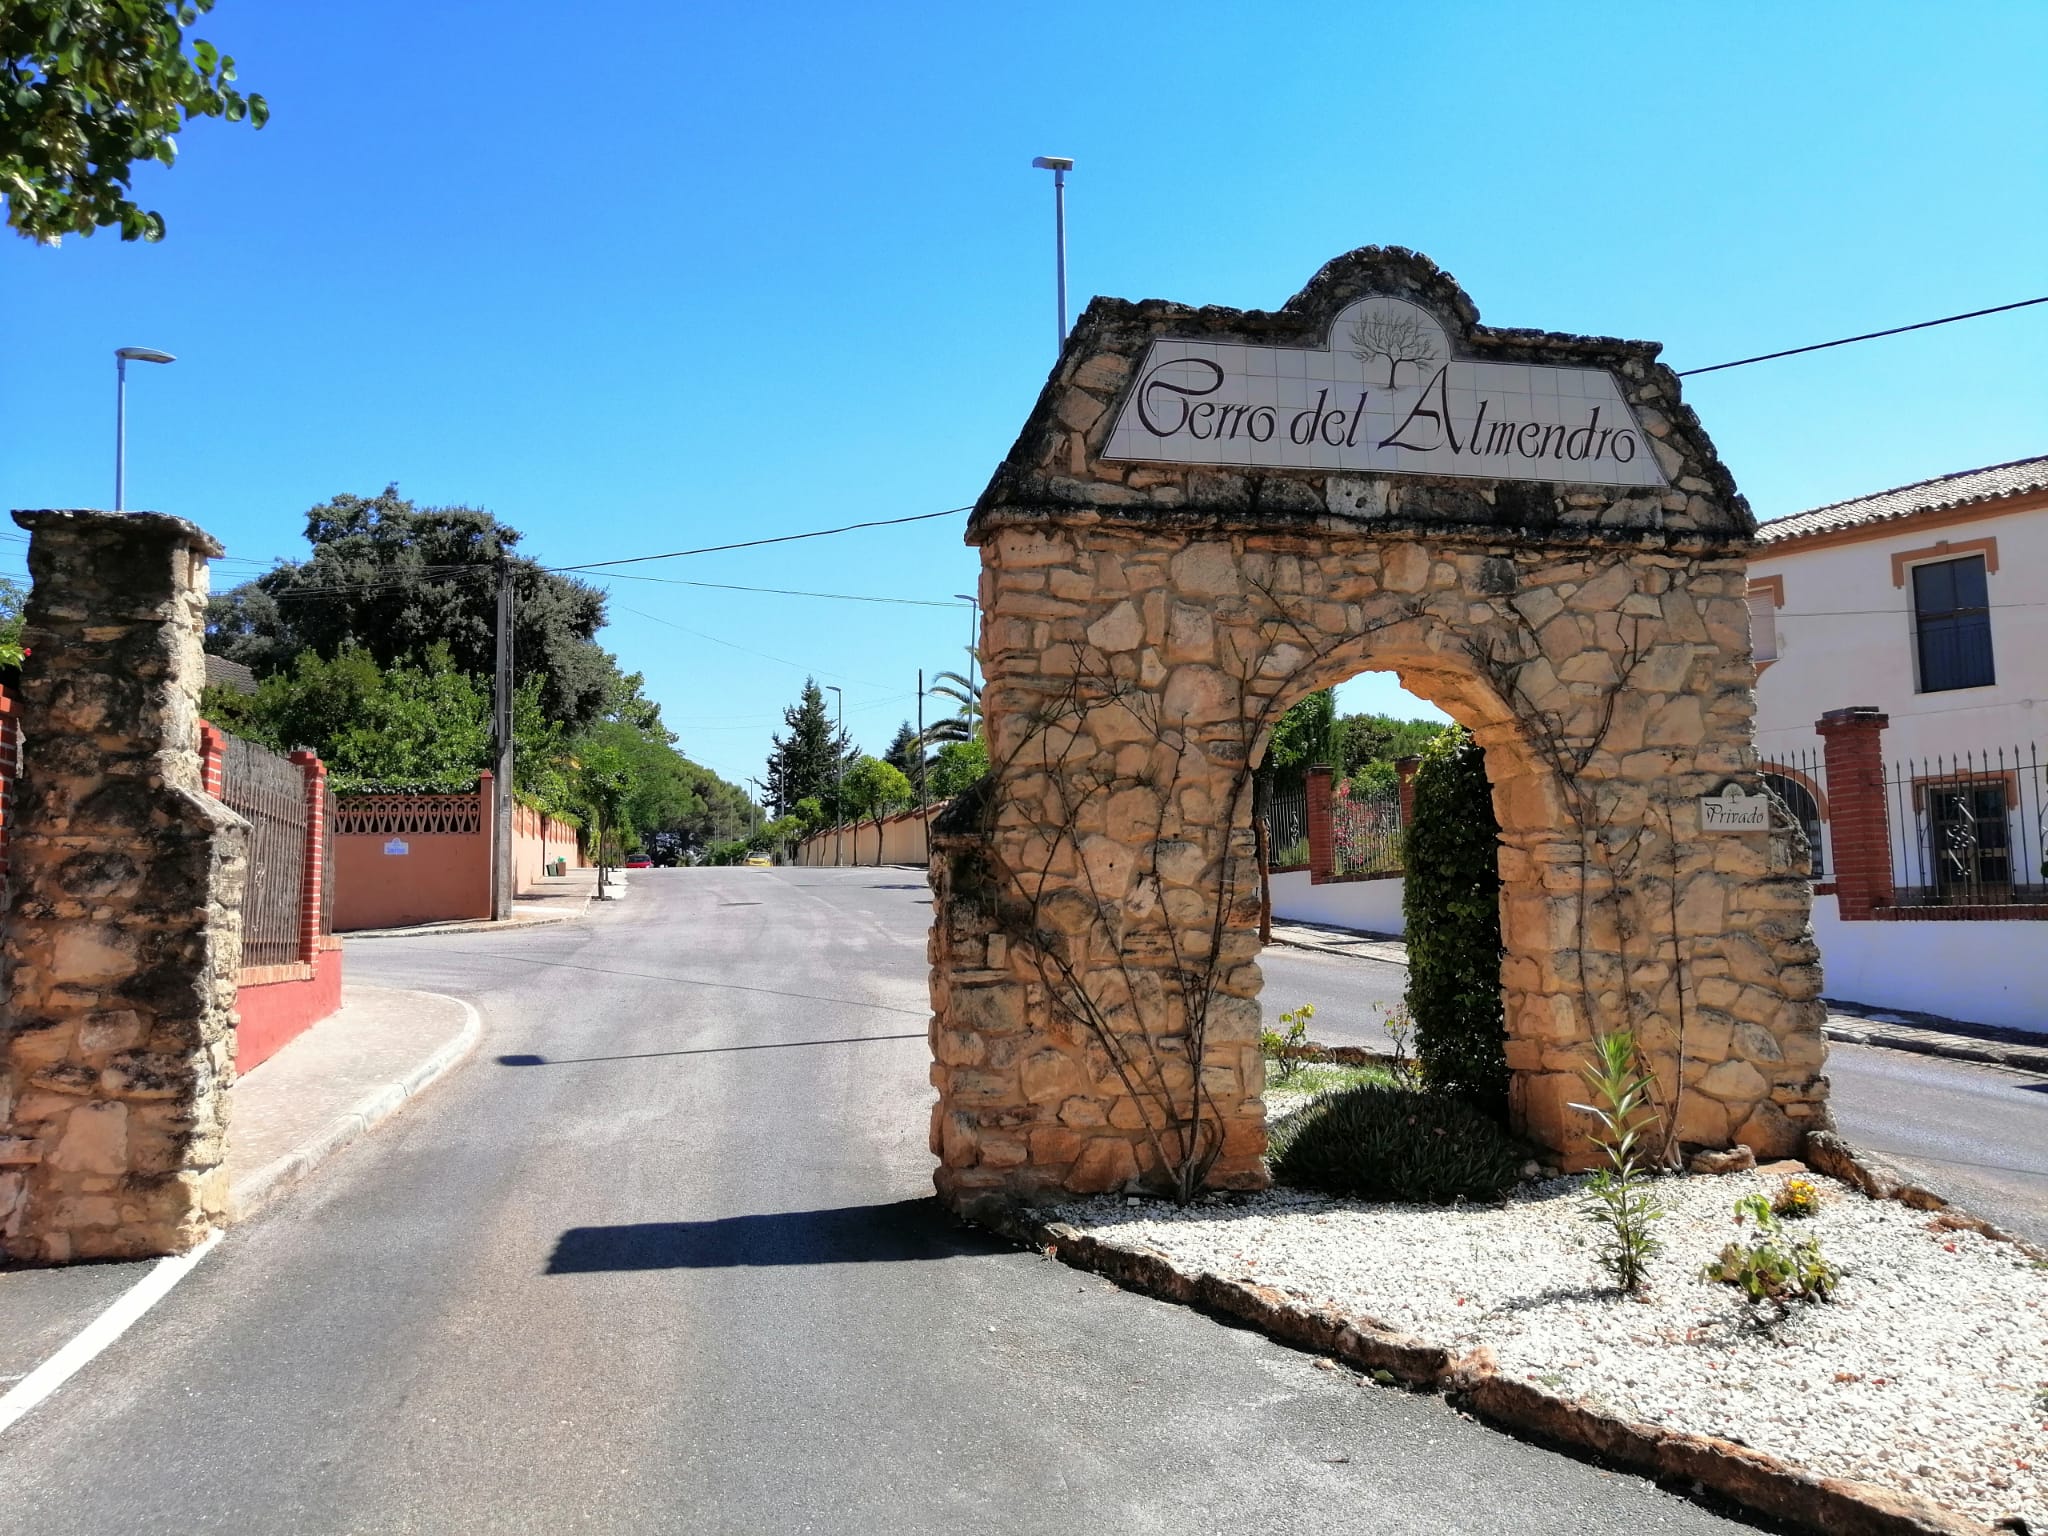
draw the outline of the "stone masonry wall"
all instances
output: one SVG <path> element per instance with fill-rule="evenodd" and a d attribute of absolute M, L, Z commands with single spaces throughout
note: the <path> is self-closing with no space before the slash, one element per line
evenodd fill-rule
<path fill-rule="evenodd" d="M 247 825 L 202 790 L 198 747 L 206 560 L 221 548 L 194 524 L 159 514 L 16 512 L 31 536 L 23 699 L 23 760 L 11 846 L 13 896 L 3 940 L 12 993 L 0 1042 L 0 1257 L 37 1263 L 183 1252 L 226 1218 L 224 1155 Z"/>
<path fill-rule="evenodd" d="M 984 701 L 993 769 L 983 795 L 952 810 L 934 833 L 933 1029 L 937 1185 L 954 1203 L 1140 1186 L 1255 1187 L 1265 1181 L 1252 769 L 1279 714 L 1307 692 L 1383 667 L 1472 729 L 1486 750 L 1502 837 L 1503 985 L 1516 1127 L 1576 1163 L 1585 1159 L 1581 1069 L 1597 1031 L 1635 1030 L 1677 1143 L 1785 1154 L 1826 1117 L 1820 974 L 1808 922 L 1807 852 L 1796 828 L 1703 836 L 1696 802 L 1730 780 L 1757 789 L 1745 583 L 1749 514 L 1650 345 L 1485 330 L 1450 280 L 1411 253 L 1364 251 L 1334 264 L 1273 316 L 1096 300 L 969 528 L 982 553 Z M 1364 292 L 1398 292 L 1432 305 L 1473 353 L 1611 369 L 1667 475 L 1666 489 L 1632 490 L 1105 462 L 1098 456 L 1134 362 L 1154 334 L 1313 337 L 1336 308 Z"/>

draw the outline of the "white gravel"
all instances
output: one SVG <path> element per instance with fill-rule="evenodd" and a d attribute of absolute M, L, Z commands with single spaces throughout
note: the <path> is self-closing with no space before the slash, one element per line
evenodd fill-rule
<path fill-rule="evenodd" d="M 1812 1176 L 1822 1201 L 1818 1215 L 1786 1227 L 1815 1237 L 1844 1275 L 1831 1303 L 1796 1305 L 1783 1321 L 1759 1321 L 1732 1288 L 1699 1281 L 1698 1271 L 1728 1240 L 1752 1234 L 1733 1225 L 1732 1203 L 1746 1192 L 1776 1190 L 1784 1174 L 1756 1172 L 1659 1181 L 1668 1214 L 1655 1228 L 1664 1245 L 1641 1300 L 1621 1298 L 1599 1268 L 1576 1177 L 1525 1185 L 1503 1205 L 1453 1208 L 1365 1203 L 1283 1190 L 1185 1210 L 1113 1197 L 1061 1207 L 1057 1217 L 1123 1247 L 1157 1250 L 1183 1270 L 1254 1281 L 1462 1352 L 1484 1343 L 1494 1348 L 1502 1371 L 1626 1417 L 1735 1441 L 1820 1473 L 1895 1486 L 1988 1522 L 2012 1515 L 2048 1527 L 2048 1271 L 2012 1245 L 1936 1226 L 1936 1217 Z"/>

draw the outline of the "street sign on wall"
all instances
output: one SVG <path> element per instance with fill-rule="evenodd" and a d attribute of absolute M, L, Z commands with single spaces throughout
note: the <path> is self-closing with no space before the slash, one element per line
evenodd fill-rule
<path fill-rule="evenodd" d="M 1747 795 L 1732 781 L 1715 794 L 1703 796 L 1699 800 L 1702 832 L 1729 833 L 1767 831 L 1770 825 L 1768 796 L 1762 793 Z"/>
<path fill-rule="evenodd" d="M 1358 472 L 1405 473 L 1659 488 L 1667 483 L 1650 445 L 1610 373 L 1602 369 L 1477 361 L 1453 356 L 1445 326 L 1423 306 L 1388 295 L 1355 301 L 1339 313 L 1322 348 L 1292 348 L 1218 340 L 1161 338 L 1150 343 L 1102 455 L 1103 459 Z"/>

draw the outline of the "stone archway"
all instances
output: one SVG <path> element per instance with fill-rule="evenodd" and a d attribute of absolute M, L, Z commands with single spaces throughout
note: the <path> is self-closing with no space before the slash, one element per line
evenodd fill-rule
<path fill-rule="evenodd" d="M 1280 312 L 1249 313 L 1097 299 L 1082 317 L 1017 444 L 975 509 L 967 538 L 980 548 L 990 778 L 934 828 L 932 975 L 937 1186 L 954 1204 L 1135 1186 L 1254 1188 L 1266 1182 L 1250 765 L 1288 702 L 1367 667 L 1390 668 L 1474 730 L 1487 751 L 1502 834 L 1503 986 L 1516 1128 L 1572 1160 L 1584 1154 L 1578 1070 L 1597 1031 L 1635 1030 L 1678 1142 L 1783 1155 L 1826 1119 L 1819 984 L 1803 838 L 1781 820 L 1753 833 L 1702 830 L 1702 796 L 1757 790 L 1744 565 L 1752 518 L 1653 345 L 1485 328 L 1453 280 L 1412 252 L 1366 248 L 1331 263 Z"/>

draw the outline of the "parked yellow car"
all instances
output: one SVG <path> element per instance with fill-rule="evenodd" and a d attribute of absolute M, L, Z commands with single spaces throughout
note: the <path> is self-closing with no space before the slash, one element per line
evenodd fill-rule
<path fill-rule="evenodd" d="M 746 867 L 758 867 L 765 868 L 772 867 L 772 858 L 766 854 L 757 853 L 749 856 L 746 860 Z"/>

